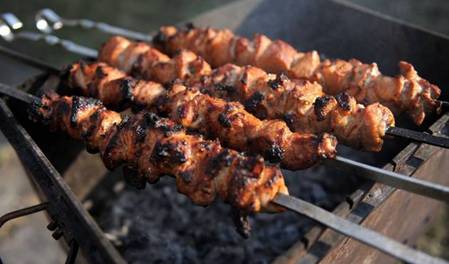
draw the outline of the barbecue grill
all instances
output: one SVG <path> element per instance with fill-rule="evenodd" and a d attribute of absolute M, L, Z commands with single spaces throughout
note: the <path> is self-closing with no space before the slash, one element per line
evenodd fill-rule
<path fill-rule="evenodd" d="M 263 32 L 272 37 L 286 40 L 302 50 L 316 49 L 331 57 L 349 58 L 356 57 L 364 61 L 377 61 L 386 73 L 390 73 L 398 60 L 405 59 L 417 66 L 422 74 L 442 87 L 449 83 L 449 79 L 445 74 L 449 67 L 448 63 L 442 60 L 449 54 L 447 38 L 406 25 L 363 9 L 336 1 L 286 1 L 281 5 L 273 5 L 268 1 L 246 1 L 228 5 L 193 19 L 195 24 L 230 28 L 243 35 L 249 35 L 254 32 Z M 52 220 L 48 227 L 56 239 L 63 236 L 70 246 L 69 260 L 73 260 L 80 244 L 83 255 L 91 262 L 121 263 L 123 259 L 81 204 L 74 192 L 84 199 L 90 190 L 96 190 L 105 171 L 97 160 L 87 160 L 79 145 L 61 136 L 49 136 L 42 127 L 28 122 L 22 104 L 10 98 L 6 103 L 2 101 L 0 105 L 1 129 L 18 153 L 44 202 L 40 205 L 7 215 L 3 220 L 45 209 Z M 433 214 L 440 207 L 441 203 L 378 183 L 364 182 L 333 210 L 334 214 L 377 231 L 404 243 L 411 241 L 423 230 Z M 322 226 L 315 225 L 284 253 L 274 260 L 279 263 L 313 263 L 318 261 L 345 263 L 392 261 L 391 257 L 372 249 Z M 363 155 L 362 161 L 418 178 L 447 185 L 449 181 L 444 173 L 449 167 L 444 161 L 449 157 L 448 150 L 424 144 L 411 143 L 406 146 L 405 141 L 394 140 L 387 143 L 382 153 Z M 3 53 L 37 67 L 45 72 L 25 82 L 20 89 L 37 94 L 46 89 L 57 86 L 59 79 L 53 67 L 16 53 L 2 49 Z M 429 132 L 443 136 L 449 136 L 449 113 L 430 118 L 422 127 L 414 127 L 407 122 L 399 122 L 416 130 L 427 128 Z M 79 171 L 89 171 L 89 175 L 83 175 L 78 179 L 73 179 L 74 167 Z M 346 166 L 342 170 L 348 174 L 359 173 Z M 90 186 L 83 186 L 75 181 L 84 182 L 89 178 Z M 361 154 L 348 150 L 343 150 L 353 157 Z M 413 221 L 403 220 L 408 215 L 413 216 Z M 334 166 L 330 161 L 319 166 Z M 413 43 L 413 47 L 404 46 L 404 42 Z M 67 146 L 62 156 L 60 146 Z M 443 92 L 442 100 L 447 100 L 447 93 Z M 66 181 L 74 183 L 70 189 Z M 95 201 L 95 194 L 88 196 Z M 58 172 L 62 173 L 65 179 L 61 178 Z"/>

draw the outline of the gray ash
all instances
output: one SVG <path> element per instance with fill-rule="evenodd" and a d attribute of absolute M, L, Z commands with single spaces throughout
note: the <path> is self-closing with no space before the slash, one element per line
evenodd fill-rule
<path fill-rule="evenodd" d="M 105 199 L 107 204 L 99 213 L 97 219 L 101 227 L 112 238 L 114 243 L 127 261 L 133 263 L 268 263 L 280 255 L 301 238 L 312 226 L 313 222 L 294 213 L 288 212 L 277 214 L 259 214 L 251 217 L 252 230 L 249 239 L 244 239 L 236 232 L 231 216 L 231 210 L 228 205 L 218 202 L 206 208 L 196 206 L 185 196 L 177 193 L 174 179 L 166 177 L 162 179 L 156 185 L 147 185 L 146 189 L 140 191 L 128 186 L 124 191 L 114 198 Z M 351 192 L 358 183 L 355 178 L 348 178 L 320 167 L 300 172 L 284 172 L 291 194 L 321 206 L 327 209 L 331 209 L 344 199 L 345 195 Z"/>

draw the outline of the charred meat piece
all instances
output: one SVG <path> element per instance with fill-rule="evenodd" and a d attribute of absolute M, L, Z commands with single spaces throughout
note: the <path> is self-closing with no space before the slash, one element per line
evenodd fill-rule
<path fill-rule="evenodd" d="M 344 91 L 355 97 L 358 102 L 363 104 L 380 103 L 390 107 L 395 113 L 406 112 L 416 124 L 421 124 L 427 113 L 439 111 L 441 105 L 437 100 L 441 92 L 439 88 L 419 76 L 411 64 L 404 62 L 399 63 L 400 75 L 393 77 L 382 75 L 376 64 L 366 64 L 354 59 L 348 61 L 340 60 L 325 60 L 321 62 L 317 51 L 301 52 L 282 40 L 272 40 L 263 34 L 256 34 L 253 40 L 236 35 L 227 29 L 200 28 L 182 29 L 170 26 L 160 28 L 158 36 L 154 41 L 154 45 L 169 54 L 173 54 L 176 50 L 188 49 L 201 56 L 214 67 L 222 66 L 228 63 L 233 63 L 239 65 L 253 65 L 271 73 L 285 73 L 290 77 L 318 81 L 324 88 L 326 93 L 335 95 Z"/>
<path fill-rule="evenodd" d="M 143 111 L 131 117 L 121 118 L 120 114 L 106 109 L 100 101 L 83 97 L 61 97 L 55 94 L 46 94 L 31 109 L 33 119 L 48 124 L 52 130 L 59 130 L 65 132 L 73 138 L 84 140 L 91 148 L 99 150 L 106 167 L 112 169 L 123 164 L 129 169 L 137 172 L 131 175 L 154 183 L 162 175 L 170 175 L 176 178 L 176 182 L 179 192 L 189 197 L 194 203 L 204 206 L 209 205 L 218 197 L 230 204 L 238 210 L 246 213 L 279 210 L 279 208 L 269 204 L 277 193 L 288 193 L 282 174 L 277 167 L 265 164 L 261 156 L 251 157 L 245 156 L 233 150 L 224 148 L 216 141 L 208 141 L 199 136 L 186 134 L 184 129 L 171 120 L 159 117 L 155 114 Z"/>

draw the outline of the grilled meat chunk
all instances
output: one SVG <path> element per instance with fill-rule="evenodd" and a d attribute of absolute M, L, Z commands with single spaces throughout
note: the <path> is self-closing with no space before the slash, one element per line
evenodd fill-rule
<path fill-rule="evenodd" d="M 132 73 L 142 78 L 165 84 L 173 81 L 177 79 L 200 79 L 201 76 L 210 74 L 211 69 L 208 63 L 192 52 L 186 51 L 181 51 L 172 59 L 149 45 L 141 42 L 132 42 L 122 37 L 115 36 L 108 40 L 102 47 L 99 53 L 98 60 L 118 68 L 127 73 Z"/>
<path fill-rule="evenodd" d="M 354 59 L 348 61 L 340 60 L 327 60 L 321 62 L 317 51 L 301 52 L 295 49 L 287 43 L 280 40 L 272 40 L 262 34 L 256 34 L 253 40 L 238 36 L 226 29 L 196 28 L 181 29 L 171 26 L 161 28 L 159 33 L 154 42 L 158 48 L 170 54 L 181 49 L 188 49 L 200 55 L 215 68 L 230 63 L 241 65 L 253 65 L 261 68 L 266 71 L 279 74 L 284 73 L 290 77 L 317 81 L 324 87 L 326 94 L 335 95 L 344 91 L 356 98 L 357 102 L 365 104 L 378 103 L 384 104 L 396 113 L 406 112 L 416 124 L 421 124 L 428 113 L 440 110 L 440 104 L 437 100 L 441 92 L 439 88 L 419 76 L 411 64 L 404 62 L 399 63 L 400 75 L 393 77 L 382 75 L 376 64 L 364 64 Z"/>
<path fill-rule="evenodd" d="M 201 93 L 198 89 L 190 89 L 183 85 L 174 83 L 170 89 L 166 90 L 159 84 L 148 81 L 136 80 L 129 77 L 125 77 L 124 73 L 103 63 L 95 63 L 91 64 L 74 64 L 71 68 L 68 82 L 71 87 L 79 89 L 84 96 L 95 96 L 104 102 L 114 106 L 122 105 L 131 98 L 132 102 L 135 106 L 143 106 L 153 111 L 166 114 L 175 121 L 190 129 L 196 130 L 210 138 L 219 138 L 222 143 L 234 149 L 260 154 L 273 162 L 280 162 L 284 168 L 294 170 L 307 168 L 315 164 L 322 158 L 331 158 L 335 156 L 336 139 L 331 135 L 324 133 L 319 136 L 308 133 L 295 133 L 290 130 L 284 121 L 278 120 L 261 120 L 246 111 L 240 103 L 233 103 Z M 127 90 L 126 92 L 120 91 L 124 86 Z M 105 74 L 95 74 L 100 71 Z"/>
<path fill-rule="evenodd" d="M 65 132 L 74 138 L 83 140 L 92 148 L 99 150 L 107 168 L 112 169 L 122 164 L 136 172 L 135 176 L 153 182 L 163 175 L 170 175 L 175 177 L 178 190 L 189 197 L 196 204 L 205 206 L 211 204 L 217 197 L 246 213 L 280 209 L 269 204 L 277 193 L 288 193 L 282 174 L 277 167 L 265 164 L 262 157 L 247 157 L 233 150 L 224 148 L 216 141 L 205 140 L 200 136 L 186 134 L 182 127 L 169 119 L 159 117 L 155 114 L 143 111 L 131 117 L 121 118 L 119 113 L 107 110 L 99 100 L 81 97 L 61 97 L 55 94 L 46 94 L 40 101 L 33 104 L 32 115 L 34 120 L 43 122 L 49 125 L 51 129 Z"/>

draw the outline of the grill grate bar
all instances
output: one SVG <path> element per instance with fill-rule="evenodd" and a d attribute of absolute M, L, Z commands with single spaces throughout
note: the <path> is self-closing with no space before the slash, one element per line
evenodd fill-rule
<path fill-rule="evenodd" d="M 6 214 L 0 217 L 0 228 L 7 222 L 14 219 L 24 216 L 36 213 L 47 209 L 48 205 L 48 202 L 44 202 L 36 205 L 20 209 Z"/>
<path fill-rule="evenodd" d="M 433 257 L 419 251 L 410 248 L 394 240 L 384 236 L 372 230 L 368 229 L 344 219 L 336 215 L 307 202 L 294 197 L 282 194 L 279 194 L 275 197 L 274 202 L 298 213 L 306 216 L 336 231 L 361 242 L 408 263 L 440 263 L 442 264 L 447 262 L 441 259 Z"/>

